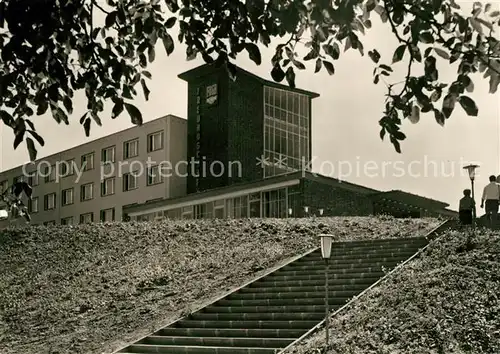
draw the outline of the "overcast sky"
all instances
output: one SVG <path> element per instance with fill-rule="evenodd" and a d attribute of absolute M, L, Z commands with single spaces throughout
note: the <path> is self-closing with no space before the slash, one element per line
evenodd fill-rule
<path fill-rule="evenodd" d="M 463 189 L 470 186 L 469 180 L 462 170 L 463 164 L 472 161 L 480 163 L 477 199 L 490 174 L 500 175 L 500 161 L 499 96 L 488 94 L 488 82 L 480 76 L 475 78 L 475 91 L 471 96 L 479 106 L 479 117 L 468 117 L 458 105 L 453 115 L 443 128 L 436 123 L 432 114 L 422 116 L 420 123 L 414 125 L 406 120 L 402 127 L 408 138 L 402 145 L 402 154 L 396 153 L 389 141 L 380 141 L 378 121 L 382 114 L 386 90 L 383 84 L 376 85 L 372 83 L 373 64 L 368 56 L 361 57 L 358 51 L 349 50 L 335 63 L 336 75 L 330 76 L 324 71 L 315 75 L 312 67 L 297 73 L 297 87 L 317 92 L 322 96 L 313 101 L 312 115 L 314 168 L 317 172 L 381 190 L 399 189 L 448 202 L 455 210 Z M 150 68 L 154 78 L 148 83 L 152 93 L 147 103 L 141 94 L 135 103 L 142 111 L 145 122 L 167 114 L 174 114 L 186 118 L 187 108 L 187 83 L 177 78 L 178 74 L 202 64 L 202 61 L 185 61 L 185 48 L 177 43 L 175 53 L 167 58 L 162 46 L 158 46 L 156 60 Z M 75 110 L 69 126 L 59 125 L 49 116 L 35 117 L 34 122 L 39 133 L 45 138 L 46 144 L 39 149 L 39 158 L 133 126 L 125 112 L 114 121 L 110 117 L 110 109 L 102 117 L 103 127 L 92 126 L 90 138 L 86 138 L 82 127 L 78 121 L 87 105 L 84 99 L 80 94 L 75 103 Z M 376 47 L 382 55 L 381 62 L 390 62 L 394 50 L 398 44 L 388 27 L 373 16 L 374 24 L 363 39 L 365 52 Z M 24 144 L 13 151 L 13 133 L 0 124 L 1 149 L 0 158 L 0 170 L 6 170 L 28 161 L 28 155 Z M 257 66 L 243 53 L 235 64 L 269 80 L 273 48 L 263 49 L 263 65 Z M 457 68 L 442 62 L 439 66 L 441 79 L 453 79 Z M 403 78 L 406 62 L 396 67 L 391 82 L 398 82 Z"/>

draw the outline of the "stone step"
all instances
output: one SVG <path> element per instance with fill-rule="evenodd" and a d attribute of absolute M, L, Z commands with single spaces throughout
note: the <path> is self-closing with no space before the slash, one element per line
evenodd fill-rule
<path fill-rule="evenodd" d="M 347 275 L 349 276 L 355 274 L 366 274 L 377 273 L 382 271 L 382 267 L 380 266 L 378 267 L 350 268 L 345 268 L 341 269 L 337 268 L 330 268 L 328 272 L 329 276 L 333 277 L 337 275 Z M 327 268 L 323 267 L 322 268 L 318 268 L 299 270 L 280 270 L 274 273 L 275 276 L 287 276 L 310 275 L 325 274 Z"/>
<path fill-rule="evenodd" d="M 399 252 L 390 252 L 382 251 L 378 252 L 353 255 L 345 254 L 347 255 L 337 255 L 332 257 L 332 260 L 336 261 L 345 260 L 352 260 L 354 259 L 363 261 L 366 260 L 370 260 L 382 258 L 382 259 L 401 258 L 407 258 L 415 253 L 419 249 L 414 249 L 408 248 L 403 251 Z M 301 261 L 324 261 L 320 253 L 311 255 Z"/>
<path fill-rule="evenodd" d="M 297 338 L 307 331 L 303 329 L 236 329 L 222 328 L 218 329 L 206 328 L 181 328 L 167 327 L 154 333 L 154 335 L 169 336 L 173 336 L 178 337 L 182 336 L 203 337 L 231 337 L 276 338 Z M 324 310 L 324 306 L 320 307 Z"/>
<path fill-rule="evenodd" d="M 416 251 L 414 252 L 408 254 L 410 255 L 403 256 L 399 255 L 396 257 L 386 257 L 378 255 L 378 254 L 373 256 L 361 258 L 357 257 L 352 259 L 343 259 L 331 258 L 328 262 L 330 266 L 340 265 L 361 264 L 367 264 L 371 263 L 384 262 L 384 263 L 405 260 L 414 254 Z M 325 260 L 319 256 L 315 259 L 301 260 L 296 263 L 296 265 L 313 265 L 325 264 Z"/>
<path fill-rule="evenodd" d="M 403 260 L 396 259 L 398 260 L 387 262 L 377 262 L 355 263 L 351 262 L 349 263 L 337 264 L 333 264 L 329 263 L 329 267 L 331 270 L 342 269 L 348 269 L 371 268 L 380 268 L 383 266 L 387 268 L 395 266 Z M 302 270 L 325 269 L 325 261 L 313 261 L 311 262 L 303 262 L 283 267 L 279 271 Z"/>
<path fill-rule="evenodd" d="M 253 347 L 276 348 L 280 348 L 285 347 L 289 344 L 294 341 L 294 338 L 266 338 L 234 337 L 196 337 L 174 336 L 157 336 L 155 335 L 144 338 L 136 344 L 143 344 L 156 345 L 160 347 L 165 346 L 179 345 L 196 346 L 221 347 Z"/>
<path fill-rule="evenodd" d="M 260 293 L 281 292 L 279 293 L 292 292 L 296 293 L 299 292 L 320 292 L 325 290 L 325 285 L 323 281 L 320 285 L 298 286 L 288 286 L 290 287 L 282 286 L 284 287 L 279 286 L 271 287 L 273 286 L 265 287 L 254 287 L 244 288 L 238 291 L 240 293 Z M 329 292 L 337 291 L 360 292 L 366 288 L 366 284 L 352 285 L 351 284 L 345 285 L 335 285 L 329 284 Z"/>
<path fill-rule="evenodd" d="M 223 307 L 238 306 L 302 306 L 304 305 L 309 306 L 316 305 L 320 305 L 324 304 L 324 299 L 321 297 L 317 297 L 315 298 L 295 298 L 273 299 L 254 299 L 256 300 L 248 299 L 227 299 L 219 300 L 216 304 Z M 329 303 L 331 306 L 338 305 L 344 305 L 350 298 L 329 297 Z"/>
<path fill-rule="evenodd" d="M 191 314 L 188 318 L 189 320 L 202 321 L 257 321 L 255 320 L 264 321 L 311 321 L 315 320 L 320 321 L 324 317 L 324 313 L 305 313 L 299 312 L 285 313 L 281 312 L 273 313 L 208 313 L 199 312 Z"/>
<path fill-rule="evenodd" d="M 269 281 L 267 277 L 260 280 L 249 285 L 248 288 L 243 289 L 254 289 L 262 287 L 286 287 L 291 286 L 295 287 L 312 286 L 325 286 L 325 279 L 324 277 L 311 280 L 298 280 L 278 281 L 270 280 Z M 353 278 L 351 279 L 329 279 L 329 286 L 362 286 L 367 287 L 373 283 L 377 278 Z"/>
<path fill-rule="evenodd" d="M 175 327 L 188 328 L 209 328 L 228 329 L 232 328 L 237 329 L 305 329 L 307 330 L 315 326 L 319 322 L 316 320 L 304 321 L 283 320 L 285 321 L 273 321 L 269 320 L 263 321 L 256 320 L 248 321 L 225 321 L 209 320 L 205 321 L 201 320 L 194 320 L 182 319 L 174 324 Z"/>
<path fill-rule="evenodd" d="M 274 292 L 263 293 L 233 293 L 226 299 L 231 300 L 255 300 L 266 299 L 270 300 L 279 299 L 303 299 L 305 298 L 309 299 L 314 298 L 324 298 L 324 291 L 302 292 Z M 329 297 L 348 298 L 354 296 L 360 292 L 358 291 L 339 291 L 329 290 Z"/>
<path fill-rule="evenodd" d="M 324 305 L 312 305 L 292 306 L 294 305 L 286 306 L 234 306 L 230 307 L 224 306 L 217 306 L 213 305 L 202 309 L 202 312 L 209 313 L 282 313 L 286 312 L 291 313 L 303 312 L 308 313 L 320 312 L 324 312 Z"/>
<path fill-rule="evenodd" d="M 267 276 L 267 279 L 271 281 L 283 281 L 306 280 L 315 280 L 320 279 L 324 281 L 325 276 L 323 273 L 304 275 L 282 275 L 273 273 L 272 275 Z M 331 275 L 329 272 L 329 280 L 341 279 L 343 280 L 347 279 L 358 278 L 377 279 L 385 275 L 385 273 L 381 271 L 377 272 L 361 273 L 354 272 L 346 274 L 332 273 Z"/>
<path fill-rule="evenodd" d="M 192 346 L 184 346 L 180 345 L 174 346 L 167 346 L 160 348 L 156 345 L 140 344 L 133 344 L 126 348 L 126 351 L 120 351 L 120 353 L 131 354 L 135 354 L 139 353 L 144 354 L 154 353 L 159 354 L 276 354 L 276 348 L 256 348 L 234 347 L 214 347 Z"/>

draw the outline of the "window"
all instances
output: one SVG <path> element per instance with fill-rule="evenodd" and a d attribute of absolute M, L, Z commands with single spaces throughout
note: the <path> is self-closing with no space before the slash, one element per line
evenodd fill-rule
<path fill-rule="evenodd" d="M 138 139 L 133 139 L 135 140 L 131 140 L 124 143 L 124 159 L 126 159 L 138 156 L 138 146 L 139 142 Z"/>
<path fill-rule="evenodd" d="M 83 171 L 86 171 L 94 169 L 94 153 L 88 153 L 90 154 L 83 155 L 81 159 L 81 162 Z"/>
<path fill-rule="evenodd" d="M 134 189 L 138 188 L 138 184 L 137 182 L 138 178 L 137 177 L 137 173 L 127 173 L 123 175 L 123 190 L 126 191 L 134 190 Z"/>
<path fill-rule="evenodd" d="M 73 204 L 74 200 L 74 188 L 70 188 L 62 191 L 61 196 L 62 200 L 61 201 L 62 206 Z"/>
<path fill-rule="evenodd" d="M 74 174 L 74 167 L 75 163 L 74 160 L 67 160 L 69 161 L 65 161 L 61 162 L 61 177 L 66 177 Z"/>
<path fill-rule="evenodd" d="M 217 84 L 211 84 L 213 85 L 208 85 L 206 88 L 206 103 L 210 105 L 212 105 L 216 103 L 217 101 L 218 92 L 218 88 Z"/>
<path fill-rule="evenodd" d="M 44 196 L 44 210 L 51 210 L 55 209 L 56 203 L 56 193 L 51 193 Z"/>
<path fill-rule="evenodd" d="M 164 137 L 163 131 L 159 131 L 161 132 L 156 132 L 148 135 L 147 138 L 148 145 L 147 146 L 147 151 L 150 152 L 162 149 L 163 147 L 163 135 Z"/>
<path fill-rule="evenodd" d="M 29 185 L 33 187 L 33 186 L 37 186 L 39 183 L 38 175 L 38 171 L 31 171 L 33 172 L 29 172 L 28 175 L 27 181 Z"/>
<path fill-rule="evenodd" d="M 1 182 L 0 183 L 0 193 L 3 193 L 6 189 L 7 191 L 8 186 L 8 182 L 9 181 L 5 180 Z"/>
<path fill-rule="evenodd" d="M 49 183 L 55 181 L 56 177 L 56 170 L 55 165 L 51 165 L 53 166 L 49 166 L 45 167 L 44 171 L 45 183 Z"/>
<path fill-rule="evenodd" d="M 148 166 L 147 183 L 148 186 L 157 184 L 162 183 L 163 179 L 162 175 L 160 174 L 160 170 L 158 165 L 149 167 Z"/>
<path fill-rule="evenodd" d="M 73 218 L 72 216 L 70 217 L 66 217 L 61 219 L 61 225 L 73 225 Z"/>
<path fill-rule="evenodd" d="M 93 199 L 93 183 L 86 183 L 88 184 L 81 185 L 80 195 L 80 199 L 81 201 L 85 201 Z"/>
<path fill-rule="evenodd" d="M 80 223 L 92 223 L 93 221 L 93 213 L 91 212 L 89 213 L 85 213 L 80 215 Z"/>
<path fill-rule="evenodd" d="M 38 197 L 34 197 L 30 200 L 28 200 L 28 212 L 31 213 L 37 213 L 38 211 Z"/>
<path fill-rule="evenodd" d="M 115 146 L 110 146 L 112 147 L 109 147 L 102 149 L 101 154 L 101 162 L 104 164 L 114 163 L 115 161 Z"/>
<path fill-rule="evenodd" d="M 54 225 L 56 224 L 55 220 L 53 220 L 49 221 L 43 222 L 43 225 L 47 226 Z"/>
<path fill-rule="evenodd" d="M 100 218 L 101 222 L 107 222 L 114 221 L 115 219 L 115 209 L 113 208 L 109 208 L 111 209 L 105 209 L 100 211 Z"/>
<path fill-rule="evenodd" d="M 105 179 L 101 182 L 101 196 L 106 196 L 111 195 L 115 193 L 115 178 L 113 177 Z"/>

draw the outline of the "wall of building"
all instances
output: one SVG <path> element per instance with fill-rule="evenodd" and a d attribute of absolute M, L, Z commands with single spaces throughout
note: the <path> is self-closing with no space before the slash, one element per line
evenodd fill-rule
<path fill-rule="evenodd" d="M 372 201 L 366 195 L 338 187 L 313 181 L 306 179 L 302 179 L 302 194 L 301 207 L 309 206 L 309 213 L 318 214 L 319 208 L 324 210 L 324 216 L 367 216 L 373 214 L 373 208 Z"/>
<path fill-rule="evenodd" d="M 236 81 L 229 81 L 229 118 L 228 122 L 229 134 L 229 143 L 228 148 L 230 161 L 236 162 L 233 169 L 229 184 L 255 181 L 263 178 L 263 171 L 262 166 L 257 166 L 257 158 L 260 158 L 264 152 L 264 117 L 263 86 L 261 82 L 255 78 L 241 72 L 238 76 Z"/>
<path fill-rule="evenodd" d="M 37 224 L 47 222 L 59 223 L 64 219 L 72 217 L 72 223 L 79 223 L 81 215 L 92 213 L 94 221 L 100 221 L 100 211 L 114 209 L 113 215 L 115 220 L 122 220 L 122 206 L 135 203 L 143 203 L 152 199 L 169 197 L 171 193 L 178 196 L 185 194 L 185 177 L 179 176 L 165 177 L 161 183 L 151 185 L 147 185 L 147 176 L 148 158 L 151 165 L 159 164 L 167 162 L 174 167 L 178 162 L 185 159 L 185 143 L 186 125 L 185 120 L 174 116 L 167 116 L 114 134 L 41 159 L 24 168 L 18 167 L 0 174 L 0 181 L 7 180 L 11 186 L 14 178 L 21 175 L 34 173 L 33 190 L 33 198 L 38 201 L 38 211 L 31 211 L 32 223 Z M 45 166 L 55 166 L 64 161 L 68 161 L 76 166 L 73 174 L 62 177 L 61 172 L 57 173 L 54 181 L 45 181 Z M 147 136 L 152 133 L 163 131 L 163 145 L 161 149 L 151 152 L 147 152 Z M 124 143 L 138 138 L 138 155 L 124 160 Z M 139 173 L 137 188 L 128 191 L 124 191 L 124 175 L 131 172 Z M 102 148 L 115 147 L 115 162 L 111 164 L 101 165 Z M 104 178 L 114 178 L 114 193 L 106 196 L 101 196 L 101 183 Z M 81 185 L 93 184 L 93 199 L 81 201 Z M 92 169 L 82 172 L 82 155 L 94 154 L 94 165 Z M 62 206 L 62 191 L 73 188 L 73 200 L 71 204 Z M 44 196 L 55 193 L 55 208 L 48 210 L 44 208 Z M 3 227 L 8 223 L 4 220 Z"/>
<path fill-rule="evenodd" d="M 189 171 L 187 182 L 187 193 L 193 193 L 227 185 L 227 175 L 218 176 L 219 166 L 213 161 L 219 161 L 226 165 L 228 160 L 228 134 L 227 130 L 228 120 L 228 77 L 222 70 L 212 72 L 207 75 L 194 79 L 188 83 L 188 118 L 187 155 L 189 160 L 202 161 L 201 167 L 198 173 L 199 177 Z M 212 103 L 207 102 L 207 88 L 212 85 L 216 85 L 217 99 Z M 209 171 L 213 165 L 215 176 Z"/>

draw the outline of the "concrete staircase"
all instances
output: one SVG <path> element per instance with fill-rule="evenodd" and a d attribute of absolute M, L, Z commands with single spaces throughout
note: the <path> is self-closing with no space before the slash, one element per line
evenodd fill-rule
<path fill-rule="evenodd" d="M 128 346 L 116 353 L 147 353 L 240 354 L 266 354 L 277 353 L 301 336 L 324 319 L 325 314 L 324 295 L 324 262 L 321 258 L 321 253 L 318 249 L 312 252 L 214 303 Z M 413 255 L 428 242 L 426 238 L 406 238 L 408 239 L 377 240 L 334 243 L 333 248 L 329 276 L 329 299 L 330 311 L 334 311 L 385 275 L 383 268 L 390 270 Z"/>

